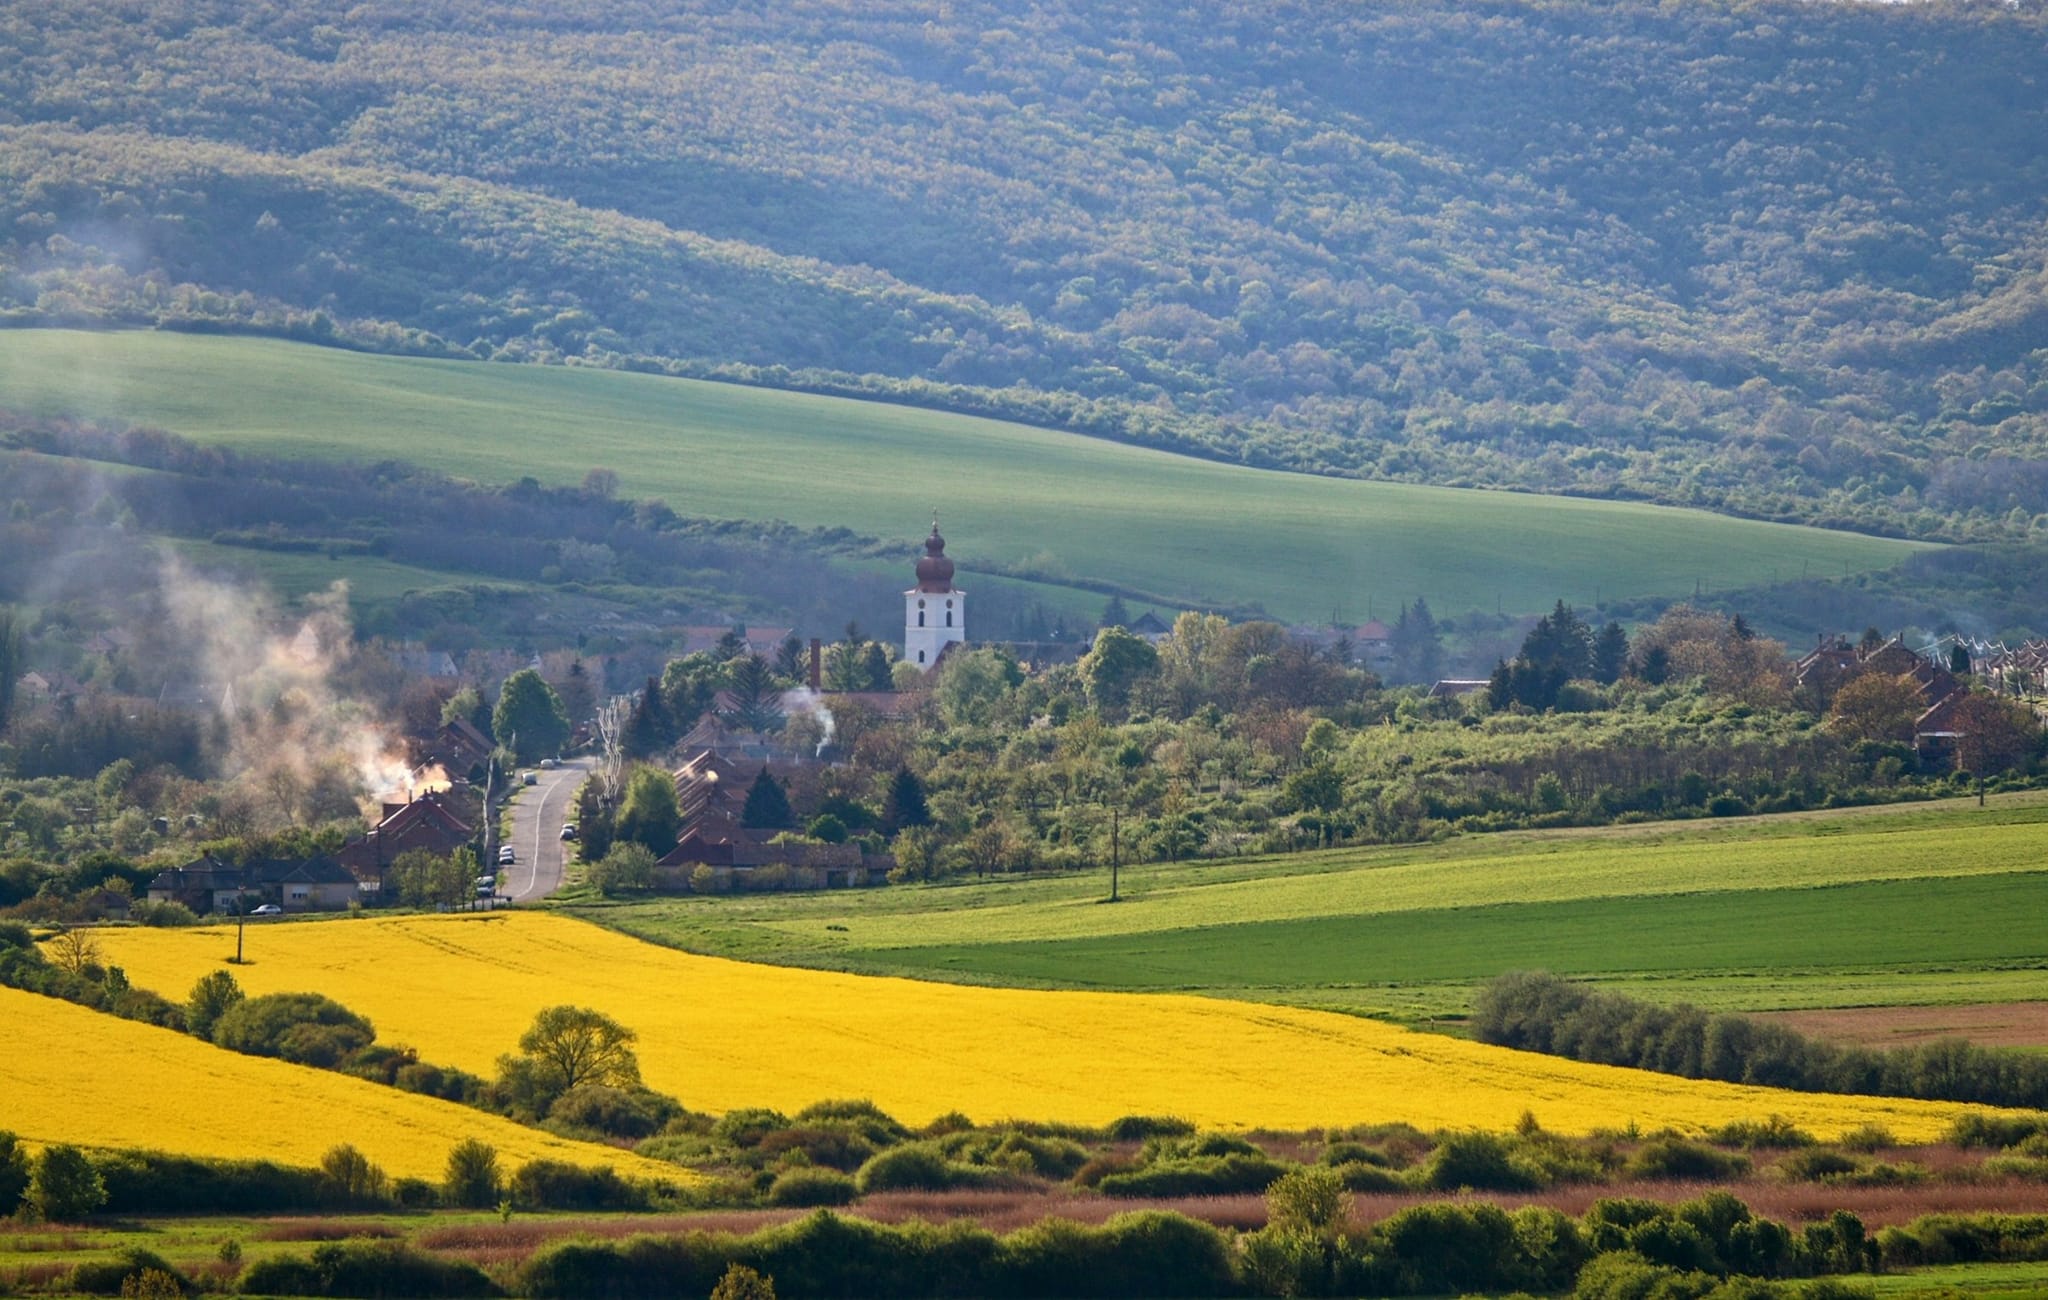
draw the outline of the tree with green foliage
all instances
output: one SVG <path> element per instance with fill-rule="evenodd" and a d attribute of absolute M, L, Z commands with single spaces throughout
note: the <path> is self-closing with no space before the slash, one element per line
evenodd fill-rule
<path fill-rule="evenodd" d="M 882 815 L 883 826 L 893 832 L 909 828 L 929 825 L 931 820 L 925 786 L 908 766 L 900 766 L 891 780 Z"/>
<path fill-rule="evenodd" d="M 625 1089 L 637 1087 L 641 1081 L 634 1046 L 638 1034 L 598 1010 L 567 1005 L 544 1008 L 518 1042 L 520 1053 L 531 1062 L 543 1081 L 559 1095 L 586 1083 Z"/>
<path fill-rule="evenodd" d="M 742 826 L 751 829 L 783 830 L 792 827 L 794 814 L 783 787 L 764 764 L 748 793 L 742 812 Z"/>
<path fill-rule="evenodd" d="M 473 852 L 465 847 L 445 856 L 423 849 L 411 849 L 400 854 L 386 870 L 386 882 L 405 906 L 422 908 L 459 907 L 475 896 L 475 881 L 480 872 Z"/>
<path fill-rule="evenodd" d="M 25 670 L 24 653 L 24 640 L 19 615 L 10 607 L 0 607 L 0 734 L 5 734 L 12 708 L 18 680 Z"/>
<path fill-rule="evenodd" d="M 1131 620 L 1126 606 L 1119 595 L 1112 594 L 1106 603 L 1098 621 L 1098 628 L 1114 627 L 1127 628 Z"/>
<path fill-rule="evenodd" d="M 1131 695 L 1141 682 L 1157 673 L 1160 661 L 1158 652 L 1153 645 L 1121 628 L 1106 628 L 1099 631 L 1091 649 L 1080 661 L 1079 670 L 1091 704 L 1104 715 L 1120 717 L 1128 707 Z"/>
<path fill-rule="evenodd" d="M 786 682 L 803 683 L 807 676 L 804 642 L 792 631 L 778 644 L 774 664 L 775 673 Z"/>
<path fill-rule="evenodd" d="M 1444 653 L 1441 632 L 1425 598 L 1418 596 L 1412 606 L 1403 607 L 1388 636 L 1392 680 L 1412 684 L 1433 683 L 1441 677 Z"/>
<path fill-rule="evenodd" d="M 748 654 L 732 660 L 728 665 L 727 688 L 731 703 L 722 716 L 728 724 L 741 731 L 768 733 L 779 732 L 787 720 L 781 708 L 782 689 L 767 662 L 759 656 Z"/>
<path fill-rule="evenodd" d="M 468 722 L 488 739 L 492 738 L 492 709 L 475 685 L 465 685 L 445 702 L 441 711 L 441 720 L 444 725 L 459 720 Z"/>
<path fill-rule="evenodd" d="M 625 793 L 614 820 L 613 835 L 618 841 L 629 841 L 643 846 L 658 858 L 675 847 L 681 824 L 681 816 L 674 781 L 670 774 L 657 768 L 642 765 L 634 769 L 627 781 Z"/>
<path fill-rule="evenodd" d="M 498 1205 L 503 1195 L 503 1181 L 495 1148 L 474 1138 L 465 1138 L 450 1149 L 441 1192 L 448 1205 L 479 1210 Z"/>
<path fill-rule="evenodd" d="M 186 1029 L 194 1036 L 211 1041 L 213 1027 L 224 1014 L 244 1000 L 246 996 L 230 972 L 214 971 L 200 978 L 191 989 L 186 1008 Z"/>
<path fill-rule="evenodd" d="M 619 745 L 628 759 L 646 759 L 666 749 L 675 740 L 675 732 L 664 706 L 662 694 L 656 679 L 649 677 L 622 730 Z"/>
<path fill-rule="evenodd" d="M 537 671 L 529 668 L 513 673 L 504 683 L 492 716 L 493 734 L 499 743 L 510 749 L 519 763 L 528 763 L 543 757 L 559 754 L 570 737 L 571 727 L 560 698 Z"/>
<path fill-rule="evenodd" d="M 727 1268 L 710 1294 L 710 1300 L 777 1300 L 772 1280 L 744 1264 L 734 1263 Z"/>
<path fill-rule="evenodd" d="M 648 891 L 654 887 L 656 856 L 642 843 L 623 840 L 612 845 L 608 853 L 587 868 L 587 881 L 602 894 L 608 897 Z"/>
<path fill-rule="evenodd" d="M 1610 621 L 1600 631 L 1593 642 L 1591 675 L 1594 680 L 1604 685 L 1611 685 L 1627 673 L 1630 657 L 1630 646 L 1625 630 L 1616 622 Z"/>
<path fill-rule="evenodd" d="M 106 1202 L 106 1189 L 99 1173 L 85 1154 L 74 1145 L 56 1144 L 45 1148 L 36 1160 L 25 1200 L 36 1216 L 47 1222 L 74 1222 L 87 1216 Z"/>
<path fill-rule="evenodd" d="M 886 647 L 880 641 L 868 641 L 862 652 L 861 678 L 863 683 L 860 689 L 872 692 L 890 692 L 894 690 L 893 662 Z"/>
<path fill-rule="evenodd" d="M 31 1184 L 32 1176 L 32 1163 L 28 1152 L 13 1132 L 0 1129 L 0 1216 L 12 1213 L 22 1202 Z"/>
<path fill-rule="evenodd" d="M 935 828 L 928 825 L 907 826 L 897 834 L 892 844 L 892 853 L 896 866 L 890 873 L 890 879 L 898 881 L 927 881 L 936 878 L 939 873 L 944 841 Z"/>

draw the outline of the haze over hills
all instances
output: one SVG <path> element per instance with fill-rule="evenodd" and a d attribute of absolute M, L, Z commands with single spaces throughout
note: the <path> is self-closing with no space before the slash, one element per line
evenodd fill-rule
<path fill-rule="evenodd" d="M 1143 6 L 815 3 L 736 13 L 715 5 L 371 3 L 349 7 L 79 1 L 1 9 L 0 63 L 13 90 L 0 113 L 0 315 L 15 323 L 115 322 L 262 330 L 374 348 L 661 368 L 1005 415 L 1249 463 L 1421 482 L 1629 496 L 1925 538 L 2022 539 L 2048 511 L 2048 251 L 2044 25 L 2037 6 L 1686 5 Z"/>

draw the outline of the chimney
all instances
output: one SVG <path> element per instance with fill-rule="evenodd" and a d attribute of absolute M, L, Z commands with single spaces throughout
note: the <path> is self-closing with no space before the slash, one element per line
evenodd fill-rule
<path fill-rule="evenodd" d="M 809 648 L 808 685 L 815 694 L 821 691 L 821 665 L 822 647 L 821 638 L 810 638 Z"/>

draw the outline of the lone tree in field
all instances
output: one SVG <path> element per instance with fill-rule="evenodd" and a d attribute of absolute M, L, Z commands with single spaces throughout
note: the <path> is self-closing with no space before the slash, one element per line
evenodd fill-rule
<path fill-rule="evenodd" d="M 594 1009 L 563 1005 L 543 1009 L 519 1042 L 519 1050 L 533 1063 L 551 1089 L 564 1093 L 582 1084 L 597 1084 L 620 1088 L 632 1088 L 640 1083 L 637 1059 L 631 1045 L 637 1040 L 637 1033 Z"/>

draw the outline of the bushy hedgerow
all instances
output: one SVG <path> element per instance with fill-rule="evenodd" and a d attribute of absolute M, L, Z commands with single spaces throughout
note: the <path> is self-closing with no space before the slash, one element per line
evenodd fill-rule
<path fill-rule="evenodd" d="M 308 1256 L 277 1256 L 254 1263 L 245 1271 L 239 1285 L 243 1294 L 351 1298 L 358 1300 L 383 1300 L 387 1297 L 417 1297 L 421 1300 L 465 1300 L 470 1297 L 491 1297 L 503 1294 L 480 1269 L 468 1263 L 441 1258 L 397 1241 L 369 1241 L 357 1239 L 320 1245 Z"/>
<path fill-rule="evenodd" d="M 879 1153 L 863 1164 L 856 1174 L 856 1183 L 862 1194 L 896 1190 L 941 1190 L 1012 1185 L 1018 1180 L 1014 1173 L 949 1159 L 939 1140 L 924 1140 L 897 1146 Z"/>
<path fill-rule="evenodd" d="M 610 1167 L 588 1168 L 564 1162 L 542 1159 L 523 1164 L 513 1175 L 508 1188 L 513 1203 L 524 1209 L 544 1210 L 635 1211 L 649 1209 L 657 1190 L 622 1178 Z"/>
<path fill-rule="evenodd" d="M 149 1150 L 120 1150 L 94 1155 L 93 1161 L 108 1195 L 103 1209 L 108 1214 L 129 1215 L 194 1212 L 236 1214 L 318 1209 L 329 1203 L 319 1171 L 286 1166 L 266 1161 L 210 1159 Z"/>
<path fill-rule="evenodd" d="M 160 1256 L 144 1248 L 132 1246 L 123 1249 L 111 1259 L 82 1262 L 73 1269 L 69 1282 L 70 1290 L 93 1295 L 122 1295 L 126 1286 L 132 1291 L 143 1274 L 152 1272 L 161 1274 L 175 1282 L 180 1290 L 188 1293 L 193 1290 L 191 1280 Z"/>
<path fill-rule="evenodd" d="M 853 1178 L 837 1170 L 811 1167 L 798 1167 L 785 1170 L 776 1176 L 766 1195 L 767 1202 L 772 1206 L 805 1208 L 846 1205 L 858 1198 L 859 1190 Z"/>
<path fill-rule="evenodd" d="M 1587 1061 L 1730 1082 L 1811 1091 L 1906 1097 L 2028 1108 L 2048 1107 L 2048 1059 L 2024 1052 L 1981 1048 L 1957 1039 L 1881 1052 L 1814 1041 L 1778 1024 L 1735 1014 L 1710 1014 L 1687 1004 L 1669 1007 L 1590 988 L 1540 972 L 1514 972 L 1490 981 L 1475 1000 L 1472 1028 L 1480 1041 Z"/>
<path fill-rule="evenodd" d="M 1752 1162 L 1742 1155 L 1720 1151 L 1698 1142 L 1668 1136 L 1650 1140 L 1637 1149 L 1626 1165 L 1627 1176 L 1635 1179 L 1708 1182 L 1740 1177 L 1749 1171 Z"/>
<path fill-rule="evenodd" d="M 1119 1300 L 1230 1295 L 1239 1290 L 1228 1238 L 1219 1229 L 1176 1214 L 1144 1213 L 1119 1216 L 1098 1228 L 1051 1220 L 1001 1238 L 971 1223 L 882 1225 L 820 1211 L 803 1219 L 745 1237 L 698 1233 L 611 1243 L 565 1242 L 540 1250 L 521 1268 L 516 1289 L 539 1300 L 605 1295 L 706 1294 L 732 1263 L 741 1263 L 773 1279 L 778 1294 L 789 1297 L 890 1295 L 908 1300 L 959 1295 L 1113 1297 Z"/>

